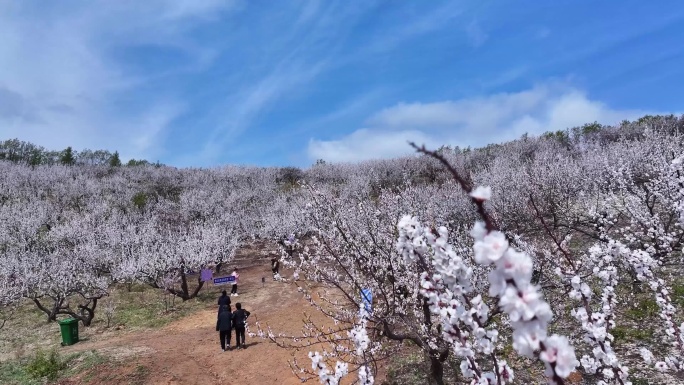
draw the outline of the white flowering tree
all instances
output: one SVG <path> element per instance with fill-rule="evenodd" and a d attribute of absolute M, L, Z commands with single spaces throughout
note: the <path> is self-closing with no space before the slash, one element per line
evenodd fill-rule
<path fill-rule="evenodd" d="M 576 174 L 581 170 L 584 177 L 567 177 L 569 169 L 556 185 L 560 187 L 565 183 L 573 184 L 572 193 L 563 193 L 561 187 L 545 197 L 531 193 L 529 201 L 543 235 L 532 241 L 547 250 L 541 257 L 553 263 L 556 277 L 547 279 L 564 288 L 574 302 L 570 313 L 584 332 L 583 339 L 575 342 L 582 354 L 582 368 L 588 376 L 598 383 L 630 384 L 633 373 L 640 373 L 642 377 L 654 377 L 655 371 L 683 373 L 681 356 L 684 351 L 682 332 L 684 325 L 671 295 L 682 271 L 682 241 L 684 234 L 681 221 L 683 200 L 682 158 L 683 144 L 681 135 L 646 131 L 640 140 L 622 140 L 609 144 L 588 143 L 584 159 L 577 160 L 565 159 L 565 166 Z M 626 338 L 637 330 L 646 330 L 656 339 Z M 652 313 L 635 311 L 640 306 L 652 303 L 658 311 Z M 539 185 L 551 185 L 539 175 L 531 179 Z M 641 354 L 646 361 L 633 359 Z"/>
<path fill-rule="evenodd" d="M 42 170 L 27 172 L 20 167 L 14 168 L 14 182 L 7 191 L 6 199 L 0 213 L 4 229 L 3 245 L 5 249 L 3 267 L 5 274 L 20 289 L 22 296 L 29 298 L 47 315 L 48 320 L 54 321 L 58 315 L 67 315 L 80 319 L 87 327 L 93 319 L 98 299 L 105 295 L 110 283 L 108 271 L 110 267 L 106 249 L 102 243 L 101 230 L 106 224 L 107 207 L 98 203 L 97 192 L 89 181 L 79 177 L 69 169 L 57 166 L 49 173 Z M 68 177 L 67 182 L 52 184 L 53 180 Z"/>
<path fill-rule="evenodd" d="M 1 190 L 0 197 L 0 327 L 4 326 L 7 320 L 13 315 L 16 305 L 21 298 L 25 287 L 25 281 L 19 274 L 17 267 L 17 258 L 23 247 L 17 238 L 18 234 L 24 233 L 24 227 L 32 227 L 28 219 L 18 222 L 14 218 L 22 218 L 28 214 L 27 206 L 18 204 L 9 193 L 9 186 L 12 182 L 8 177 L 0 181 Z M 2 168 L 2 175 L 9 176 L 10 164 L 0 161 L 0 168 Z"/>
<path fill-rule="evenodd" d="M 213 204 L 226 197 L 217 197 L 208 191 L 183 191 L 178 197 L 178 201 L 163 199 L 148 205 L 144 212 L 131 213 L 117 225 L 117 230 L 110 235 L 117 260 L 114 276 L 119 280 L 135 279 L 146 283 L 156 288 L 161 288 L 185 301 L 196 297 L 204 286 L 199 273 L 202 269 L 212 268 L 218 264 L 230 261 L 238 244 L 238 237 L 231 220 L 233 211 L 222 211 Z M 191 285 L 190 276 L 194 276 L 195 284 Z"/>
<path fill-rule="evenodd" d="M 16 309 L 16 306 L 20 300 L 23 289 L 23 282 L 16 276 L 15 272 L 5 268 L 0 268 L 0 328 L 4 327 L 6 323 L 13 315 Z M 2 261 L 6 263 L 6 259 Z M 9 263 L 4 266 L 9 266 Z"/>
<path fill-rule="evenodd" d="M 419 156 L 345 164 L 317 164 L 306 171 L 230 166 L 206 170 L 148 166 L 131 167 L 39 165 L 0 161 L 0 317 L 22 298 L 32 300 L 51 320 L 64 313 L 91 323 L 98 301 L 115 282 L 143 281 L 186 300 L 197 296 L 204 284 L 192 274 L 230 262 L 236 246 L 257 240 L 266 247 L 273 238 L 282 242 L 283 262 L 294 270 L 295 283 L 327 321 L 306 320 L 302 336 L 285 336 L 266 330 L 263 335 L 285 346 L 316 349 L 305 375 L 333 383 L 353 373 L 361 383 L 372 383 L 377 367 L 401 349 L 419 349 L 432 382 L 500 383 L 537 381 L 541 371 L 558 384 L 571 370 L 591 383 L 626 384 L 647 377 L 663 383 L 683 374 L 682 276 L 683 219 L 682 163 L 684 118 L 649 117 L 614 127 L 587 126 L 474 150 L 445 148 Z M 372 311 L 364 312 L 361 291 L 372 292 Z M 581 358 L 577 367 L 571 345 Z"/>
<path fill-rule="evenodd" d="M 591 342 L 592 338 L 597 338 L 593 343 L 598 344 L 600 351 L 593 350 L 598 363 L 592 366 L 591 360 L 585 357 L 581 369 L 590 377 L 595 374 L 604 381 L 625 384 L 630 383 L 627 368 L 611 357 L 610 337 L 602 335 L 601 317 L 606 317 L 605 324 L 609 325 L 617 317 L 610 314 L 615 308 L 614 297 L 610 293 L 613 289 L 609 283 L 619 277 L 622 282 L 626 274 L 644 279 L 644 275 L 638 273 L 639 269 L 643 272 L 645 262 L 641 263 L 640 268 L 630 267 L 629 258 L 621 257 L 619 265 L 624 267 L 621 273 L 614 272 L 609 261 L 605 254 L 615 254 L 616 242 L 607 250 L 589 246 L 598 239 L 603 243 L 608 242 L 606 236 L 586 229 L 587 224 L 597 224 L 601 217 L 611 216 L 590 206 L 598 201 L 604 206 L 602 210 L 615 211 L 618 206 L 617 200 L 601 194 L 609 183 L 615 183 L 621 180 L 614 175 L 605 175 L 606 169 L 588 152 L 571 153 L 558 155 L 558 148 L 555 144 L 541 140 L 536 145 L 534 156 L 526 161 L 518 163 L 519 169 L 510 170 L 510 173 L 519 177 L 518 187 L 509 183 L 506 195 L 516 197 L 511 200 L 499 193 L 492 197 L 492 206 L 501 208 L 502 213 L 486 214 L 491 223 L 506 223 L 506 233 L 493 233 L 505 245 L 512 244 L 518 247 L 518 251 L 506 248 L 507 252 L 503 252 L 499 262 L 490 262 L 489 270 L 496 272 L 497 263 L 509 263 L 508 259 L 519 261 L 522 277 L 537 284 L 527 285 L 527 292 L 510 287 L 509 277 L 492 288 L 491 272 L 488 295 L 483 296 L 485 304 L 491 305 L 492 298 L 498 303 L 497 309 L 503 311 L 508 307 L 516 308 L 520 306 L 514 302 L 507 302 L 515 299 L 515 292 L 524 297 L 536 298 L 540 296 L 542 291 L 555 300 L 553 306 L 556 313 L 556 322 L 553 327 L 573 332 L 568 323 L 574 316 L 581 320 L 596 318 L 596 322 L 582 323 L 584 329 L 590 328 L 592 334 L 588 335 L 589 340 L 585 341 L 573 339 L 573 344 L 578 344 L 584 353 L 585 347 L 584 342 Z M 567 339 L 562 337 L 550 337 L 547 343 L 534 335 L 526 351 L 524 347 L 525 335 L 519 332 L 514 323 L 531 315 L 528 310 L 517 313 L 506 311 L 508 318 L 503 320 L 503 334 L 513 333 L 514 348 L 524 355 L 537 357 L 547 363 L 547 373 L 553 381 L 558 382 L 575 368 L 577 362 Z M 669 171 L 669 182 L 661 183 L 664 187 L 657 195 L 662 198 L 666 191 L 672 192 L 668 210 L 660 211 L 656 210 L 658 218 L 652 218 L 645 223 L 641 214 L 633 220 L 635 224 L 656 223 L 670 229 L 669 233 L 664 229 L 658 231 L 661 238 L 668 240 L 669 244 L 659 248 L 673 251 L 668 255 L 655 253 L 664 260 L 663 266 L 677 265 L 681 249 L 678 227 L 681 215 L 676 209 L 682 205 L 678 195 L 681 171 Z M 335 213 L 333 209 L 321 214 L 318 222 L 314 221 L 318 232 L 326 218 L 332 223 L 328 228 L 344 233 L 355 227 L 354 222 L 371 228 L 378 223 L 365 219 L 357 222 L 349 212 L 357 208 L 356 202 L 346 202 L 349 211 Z M 582 144 L 590 149 L 592 145 L 600 145 L 603 150 L 607 147 L 617 152 L 623 152 L 627 149 L 643 147 L 643 151 L 652 154 L 654 148 L 662 147 L 665 153 L 675 154 L 680 153 L 679 144 L 670 147 L 650 136 L 645 143 L 632 139 L 623 143 L 616 139 L 609 144 L 592 142 L 586 142 Z M 406 231 L 417 237 L 418 243 L 430 246 L 432 242 L 445 242 L 447 233 L 440 233 L 437 226 L 430 224 L 427 229 L 418 222 L 409 222 L 402 223 L 410 229 L 420 228 L 424 233 L 424 240 L 419 237 L 421 231 Z M 316 267 L 294 264 L 305 272 L 317 280 L 330 277 L 329 283 L 343 276 L 333 268 L 327 275 L 321 273 L 326 265 L 321 257 L 315 263 Z M 362 249 L 373 242 L 358 233 L 351 233 L 350 242 L 361 251 L 358 259 L 371 266 L 367 259 L 378 260 L 376 256 L 364 259 L 363 254 L 371 255 L 372 250 Z M 656 299 L 663 309 L 661 317 L 670 320 L 675 318 L 676 312 L 667 296 L 672 291 L 664 287 Z M 539 305 L 540 315 L 533 315 L 534 323 L 540 323 L 539 329 L 545 331 L 551 319 L 552 309 L 547 302 L 535 300 Z M 350 258 L 345 261 L 342 257 L 328 258 L 328 266 L 338 261 L 341 267 L 351 270 L 355 259 L 350 251 L 353 247 L 345 249 L 341 247 L 337 250 L 339 255 Z M 463 372 L 490 381 L 500 381 L 505 380 L 494 370 L 479 374 L 473 371 L 464 359 Z M 677 350 L 679 335 L 677 323 L 673 321 L 666 321 L 663 335 L 672 335 L 671 345 Z M 665 165 L 656 167 L 666 170 L 674 159 L 673 166 L 679 165 L 678 160 L 671 155 L 662 162 L 647 158 L 639 160 L 640 164 Z M 583 306 L 568 314 L 562 308 L 570 304 L 566 298 L 569 290 L 572 298 L 582 301 L 589 301 L 589 305 Z M 487 260 L 477 256 L 477 250 L 473 250 L 474 259 L 465 264 L 465 271 L 477 271 L 477 267 Z M 671 354 L 660 360 L 659 368 L 669 367 L 676 370 L 676 355 Z M 572 235 L 558 237 L 558 230 L 566 230 L 585 237 L 581 244 L 571 244 Z M 476 180 L 486 180 L 491 175 L 491 170 L 481 169 L 470 176 Z M 320 201 L 313 204 L 317 209 L 334 200 L 332 196 L 322 195 Z M 487 232 L 474 232 L 476 243 L 485 241 L 492 229 Z M 589 284 L 582 281 L 586 276 L 582 271 L 597 275 L 597 281 Z M 513 235 L 512 229 L 524 229 L 526 235 L 524 239 Z M 649 199 L 642 197 L 638 201 L 646 204 L 641 211 L 649 212 Z M 434 260 L 435 250 L 427 247 L 428 260 Z M 633 225 L 620 231 L 621 234 L 628 234 L 635 229 Z M 412 245 L 416 242 L 416 238 L 406 237 L 405 244 Z M 532 269 L 533 260 L 545 269 Z M 653 247 L 653 240 L 646 240 L 645 248 Z M 494 179 L 495 190 L 504 178 Z M 667 136 L 669 143 L 677 143 L 679 139 Z M 479 281 L 468 276 L 467 281 L 471 284 Z M 460 238 L 456 249 L 463 250 Z M 531 156 L 527 154 L 509 154 L 509 156 Z M 626 165 L 623 159 L 617 161 L 621 167 Z M 319 238 L 317 247 L 326 246 Z M 562 275 L 556 276 L 554 272 L 561 268 Z M 321 251 L 308 251 L 310 257 Z M 521 182 L 526 178 L 532 183 L 528 185 Z M 616 162 L 615 153 L 611 155 L 611 162 Z M 593 298 L 603 299 L 594 305 Z M 511 376 L 512 371 L 508 368 L 504 372 Z M 464 185 L 469 186 L 470 182 L 463 178 Z M 439 286 L 432 282 L 428 289 Z M 635 232 L 647 234 L 648 229 Z M 603 308 L 605 315 L 595 310 Z M 631 243 L 637 242 L 629 234 Z M 480 208 L 476 203 L 477 211 L 481 216 Z M 351 324 L 351 317 L 346 317 L 347 322 Z M 448 256 L 447 260 L 454 260 L 454 256 Z M 576 269 L 563 269 L 573 265 Z M 617 227 L 612 224 L 613 231 L 617 231 Z M 430 234 L 436 239 L 430 242 Z M 551 346 L 545 350 L 541 348 L 547 345 Z M 646 356 L 651 357 L 646 351 L 642 349 Z M 532 147 L 525 144 L 521 148 Z M 351 274 L 343 269 L 343 274 Z M 517 282 L 516 286 L 526 286 Z M 630 184 L 628 190 L 635 188 Z M 654 201 L 652 192 L 650 202 Z M 625 206 L 623 196 L 621 205 Z M 625 212 L 632 210 L 628 206 Z M 623 212 L 623 218 L 629 217 Z M 515 223 L 522 220 L 527 223 Z M 454 169 L 453 174 L 460 174 Z M 593 348 L 591 343 L 586 348 Z M 357 298 L 355 293 L 350 297 Z M 651 178 L 657 174 L 652 172 Z M 432 218 L 427 222 L 435 222 Z M 591 294 L 599 290 L 598 294 Z M 432 303 L 440 303 L 436 300 Z"/>
<path fill-rule="evenodd" d="M 405 259 L 429 259 L 436 270 L 432 275 L 426 272 L 421 275 L 421 289 L 428 298 L 431 312 L 440 317 L 443 333 L 457 356 L 461 358 L 461 371 L 467 377 L 473 377 L 472 383 L 506 383 L 513 380 L 513 370 L 493 352 L 500 333 L 494 324 L 488 329 L 486 322 L 491 318 L 490 307 L 483 303 L 485 295 L 472 286 L 472 267 L 463 254 L 449 244 L 449 230 L 445 227 L 425 228 L 413 217 L 407 216 L 399 224 L 401 233 L 397 247 Z M 419 147 L 420 152 L 438 159 L 449 171 L 461 187 L 470 197 L 480 218 L 475 224 L 471 234 L 475 241 L 473 248 L 474 263 L 490 268 L 488 297 L 496 300 L 498 309 L 508 317 L 506 321 L 512 330 L 512 346 L 521 356 L 537 358 L 546 365 L 545 373 L 552 383 L 563 383 L 563 379 L 568 377 L 578 364 L 573 348 L 566 337 L 557 335 L 548 335 L 549 324 L 553 317 L 551 306 L 544 300 L 540 287 L 532 283 L 533 261 L 528 254 L 511 246 L 504 233 L 498 230 L 494 220 L 485 207 L 485 202 L 491 198 L 491 187 L 474 187 L 440 154 Z M 478 354 L 487 358 L 489 368 L 478 362 Z"/>
<path fill-rule="evenodd" d="M 475 250 L 463 225 L 459 228 L 454 217 L 443 212 L 466 211 L 465 217 L 481 216 L 491 227 L 494 223 L 483 207 L 484 199 L 475 199 L 475 210 L 467 208 L 467 200 L 458 198 L 456 188 L 465 188 L 458 177 L 456 182 L 441 187 L 404 185 L 397 194 L 388 189 L 373 192 L 373 196 L 339 196 L 312 188 L 307 214 L 315 234 L 312 245 L 286 261 L 299 273 L 309 279 L 335 289 L 333 293 L 314 293 L 303 283 L 300 288 L 315 307 L 333 320 L 336 327 L 326 328 L 307 320 L 304 336 L 332 345 L 322 353 L 312 353 L 313 369 L 309 374 L 326 381 L 337 381 L 351 364 L 354 372 L 366 373 L 370 367 L 367 363 L 384 359 L 395 350 L 386 345 L 381 349 L 381 341 L 410 341 L 424 352 L 429 366 L 431 383 L 443 384 L 446 361 L 453 355 L 462 359 L 461 374 L 479 381 L 510 382 L 514 371 L 497 354 L 500 348 L 496 316 L 503 311 L 512 318 L 514 344 L 521 353 L 530 356 L 536 353 L 547 365 L 547 374 L 556 382 L 569 375 L 577 363 L 572 349 L 564 337 L 546 336 L 546 329 L 552 313 L 549 306 L 531 283 L 532 262 L 529 256 L 509 248 L 503 234 L 490 227 L 477 232 Z M 362 318 L 372 329 L 369 348 L 358 354 L 348 334 L 360 326 L 358 310 L 363 304 L 361 292 L 369 288 L 374 298 L 371 314 Z M 499 273 L 496 280 L 486 273 L 495 261 L 520 264 Z M 430 225 L 424 227 L 412 217 L 401 217 L 404 212 L 426 213 Z M 451 225 L 455 246 L 447 246 L 447 225 Z M 268 333 L 268 337 L 275 341 L 296 338 Z M 521 303 L 514 301 L 519 294 L 529 299 Z M 326 369 L 337 360 L 335 374 Z M 295 365 L 295 372 L 304 370 Z"/>

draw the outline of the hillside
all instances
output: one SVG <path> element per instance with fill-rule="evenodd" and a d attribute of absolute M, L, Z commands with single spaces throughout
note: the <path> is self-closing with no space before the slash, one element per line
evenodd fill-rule
<path fill-rule="evenodd" d="M 381 377 L 384 363 L 401 366 L 404 355 L 410 356 L 414 383 L 467 383 L 471 381 L 538 382 L 545 376 L 559 384 L 574 379 L 638 384 L 648 378 L 674 382 L 684 371 L 684 275 L 684 118 L 653 116 L 611 127 L 591 125 L 478 149 L 416 148 L 417 156 L 352 164 L 317 164 L 305 171 L 294 168 L 221 167 L 210 169 L 179 169 L 163 166 L 87 165 L 76 163 L 30 165 L 20 161 L 0 161 L 0 317 L 21 320 L 28 326 L 72 316 L 89 332 L 100 326 L 115 296 L 130 325 L 164 327 L 149 337 L 111 337 L 150 355 L 148 364 L 168 376 L 181 376 L 174 368 L 197 365 L 183 361 L 164 368 L 157 353 L 172 354 L 165 346 L 176 344 L 210 356 L 211 325 L 200 326 L 211 319 L 211 289 L 197 280 L 201 269 L 230 269 L 236 265 L 269 277 L 266 265 L 274 258 L 289 272 L 319 286 L 300 284 L 282 291 L 247 292 L 244 300 L 274 310 L 286 330 L 296 325 L 287 308 L 303 309 L 307 302 L 320 318 L 302 319 L 291 337 L 272 335 L 282 345 L 300 345 L 302 354 L 316 349 L 321 355 L 302 359 L 303 374 L 333 383 L 357 378 L 366 385 Z M 173 314 L 175 302 L 182 302 L 175 324 L 154 326 L 148 311 L 142 323 L 139 316 L 155 305 Z M 22 338 L 7 333 L 10 349 L 34 351 L 37 345 L 11 342 Z M 217 361 L 198 361 L 207 376 L 221 375 Z M 321 342 L 312 349 L 301 341 L 311 338 Z M 93 347 L 108 344 L 92 334 Z M 259 342 L 253 350 L 267 348 Z"/>

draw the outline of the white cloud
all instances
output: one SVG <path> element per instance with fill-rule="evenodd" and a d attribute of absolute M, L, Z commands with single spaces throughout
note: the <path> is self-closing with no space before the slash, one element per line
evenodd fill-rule
<path fill-rule="evenodd" d="M 599 101 L 589 99 L 587 95 L 578 89 L 557 84 L 545 84 L 521 92 L 496 94 L 490 96 L 431 103 L 400 103 L 395 106 L 380 111 L 367 120 L 364 128 L 355 131 L 344 137 L 332 140 L 309 139 L 308 153 L 310 160 L 321 159 L 336 162 L 358 161 L 373 158 L 384 158 L 405 155 L 414 152 L 406 142 L 411 141 L 436 148 L 442 145 L 479 146 L 515 139 L 526 133 L 536 135 L 549 131 L 556 131 L 597 121 L 603 124 L 615 124 L 624 119 L 634 119 L 648 113 L 659 113 L 646 111 L 613 109 Z"/>
<path fill-rule="evenodd" d="M 308 150 L 310 159 L 322 159 L 333 162 L 350 162 L 382 158 L 390 158 L 406 154 L 407 143 L 411 141 L 431 147 L 439 146 L 439 142 L 423 132 L 411 130 L 387 131 L 360 129 L 339 140 L 321 141 L 310 138 Z"/>
<path fill-rule="evenodd" d="M 127 72 L 116 60 L 115 50 L 145 44 L 153 44 L 191 53 L 201 61 L 212 55 L 188 36 L 187 30 L 236 7 L 236 1 L 202 0 L 152 0 L 143 2 L 123 0 L 117 1 L 69 2 L 0 2 L 0 84 L 0 134 L 0 139 L 17 137 L 53 149 L 61 149 L 66 147 L 116 150 L 138 157 L 155 156 L 161 147 L 151 145 L 148 138 L 160 138 L 169 123 L 183 111 L 184 106 L 172 100 L 173 96 L 160 97 L 155 94 L 138 104 L 134 110 L 116 105 L 117 98 L 134 94 L 137 86 L 144 85 L 146 78 L 159 75 Z"/>

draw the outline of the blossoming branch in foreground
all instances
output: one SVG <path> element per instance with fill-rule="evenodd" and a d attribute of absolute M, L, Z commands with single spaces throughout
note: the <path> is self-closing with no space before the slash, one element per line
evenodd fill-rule
<path fill-rule="evenodd" d="M 327 385 L 337 385 L 341 379 L 349 373 L 348 364 L 337 361 L 334 374 L 332 374 L 325 364 L 323 355 L 317 352 L 309 352 L 309 357 L 312 362 L 312 369 L 317 372 L 320 382 Z M 359 310 L 358 320 L 353 329 L 347 333 L 355 346 L 357 356 L 362 357 L 364 353 L 369 347 L 371 342 L 367 333 L 366 327 L 368 314 L 363 304 Z M 365 364 L 358 367 L 359 384 L 364 385 L 374 385 L 374 376 Z"/>
<path fill-rule="evenodd" d="M 530 357 L 539 352 L 538 357 L 546 364 L 546 373 L 552 382 L 559 382 L 573 371 L 578 364 L 573 348 L 566 337 L 557 335 L 547 336 L 547 328 L 553 314 L 548 303 L 544 301 L 538 287 L 530 282 L 532 275 L 532 261 L 529 255 L 511 248 L 502 232 L 495 230 L 488 230 L 484 222 L 476 222 L 471 234 L 475 240 L 473 248 L 476 263 L 486 266 L 495 265 L 489 276 L 490 296 L 499 298 L 499 308 L 509 316 L 513 330 L 513 346 L 520 354 Z M 433 275 L 423 273 L 421 277 L 423 292 L 429 299 L 432 311 L 442 316 L 445 337 L 453 343 L 455 354 L 465 358 L 461 365 L 464 375 L 474 377 L 473 383 L 486 383 L 491 380 L 501 383 L 512 380 L 512 370 L 504 364 L 501 369 L 498 362 L 494 363 L 496 370 L 492 372 L 482 372 L 473 357 L 475 352 L 488 355 L 492 337 L 499 334 L 496 330 L 486 332 L 481 325 L 488 318 L 488 309 L 481 306 L 473 312 L 460 312 L 471 316 L 460 317 L 476 337 L 474 343 L 467 342 L 467 337 L 454 321 L 451 313 L 459 313 L 459 308 L 463 308 L 469 295 L 477 299 L 471 305 L 480 303 L 480 296 L 472 293 L 468 279 L 472 270 L 448 243 L 448 231 L 445 227 L 438 228 L 436 236 L 431 229 L 423 227 L 415 217 L 405 216 L 398 223 L 399 235 L 397 247 L 403 258 L 412 261 L 431 255 L 431 263 L 436 271 Z M 482 202 L 491 196 L 491 190 L 479 186 L 470 196 Z"/>

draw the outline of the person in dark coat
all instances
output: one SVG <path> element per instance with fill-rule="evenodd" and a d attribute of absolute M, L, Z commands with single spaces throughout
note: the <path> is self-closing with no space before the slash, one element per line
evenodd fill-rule
<path fill-rule="evenodd" d="M 241 303 L 236 303 L 236 309 L 233 313 L 233 326 L 235 330 L 236 336 L 236 343 L 237 349 L 242 349 L 246 348 L 245 341 L 245 337 L 246 323 L 247 317 L 251 314 L 248 310 L 242 309 Z"/>
<path fill-rule="evenodd" d="M 218 298 L 218 313 L 220 314 L 222 305 L 223 306 L 230 306 L 231 302 L 231 298 L 227 295 L 227 291 L 223 289 L 222 294 L 223 295 Z"/>
<path fill-rule="evenodd" d="M 224 351 L 230 350 L 231 332 L 233 315 L 231 311 L 230 305 L 226 305 L 220 307 L 216 325 L 216 329 L 219 333 L 221 348 Z"/>

